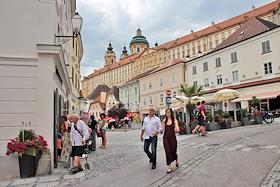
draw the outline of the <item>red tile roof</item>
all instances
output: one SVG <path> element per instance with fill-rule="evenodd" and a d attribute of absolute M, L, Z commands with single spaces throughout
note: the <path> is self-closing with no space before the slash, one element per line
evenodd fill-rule
<path fill-rule="evenodd" d="M 117 68 L 124 65 L 134 62 L 138 57 L 139 55 L 140 57 L 141 53 L 139 54 L 134 54 L 124 58 L 115 63 L 112 64 L 112 65 L 105 67 L 102 68 L 97 70 L 93 70 L 95 71 L 86 78 L 90 78 L 98 75 L 103 73 Z"/>
<path fill-rule="evenodd" d="M 271 22 L 263 20 L 262 19 L 253 17 L 245 23 L 231 35 L 215 48 L 210 52 L 212 52 L 217 51 L 224 48 L 228 47 L 235 44 L 253 37 L 265 32 L 273 29 L 279 27 L 279 26 Z"/>
<path fill-rule="evenodd" d="M 168 62 L 160 65 L 160 66 L 150 73 L 151 74 L 167 68 L 177 64 L 185 62 L 186 61 L 184 61 L 180 59 L 172 59 Z"/>
<path fill-rule="evenodd" d="M 276 9 L 277 9 L 280 3 L 280 0 L 277 0 L 263 6 L 247 12 L 238 16 L 232 18 L 227 20 L 211 26 L 201 30 L 184 36 L 168 42 L 155 47 L 155 49 L 169 49 L 192 41 L 197 39 L 217 32 L 233 26 L 233 25 L 237 25 L 242 23 L 248 20 L 249 18 L 262 16 L 271 13 Z"/>

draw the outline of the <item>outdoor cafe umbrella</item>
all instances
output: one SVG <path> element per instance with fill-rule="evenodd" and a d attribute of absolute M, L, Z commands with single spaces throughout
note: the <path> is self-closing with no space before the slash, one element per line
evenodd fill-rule
<path fill-rule="evenodd" d="M 207 98 L 200 96 L 194 96 L 190 99 L 195 102 L 207 101 Z"/>
<path fill-rule="evenodd" d="M 214 97 L 216 100 L 224 102 L 224 107 L 226 112 L 228 110 L 227 105 L 228 107 L 227 101 L 233 99 L 237 97 L 239 97 L 239 92 L 235 90 L 231 89 L 223 89 L 219 91 L 214 94 Z"/>
<path fill-rule="evenodd" d="M 235 90 L 231 89 L 223 89 L 219 91 L 214 94 L 214 98 L 219 101 L 225 101 L 233 99 L 237 97 L 239 97 L 239 92 Z"/>

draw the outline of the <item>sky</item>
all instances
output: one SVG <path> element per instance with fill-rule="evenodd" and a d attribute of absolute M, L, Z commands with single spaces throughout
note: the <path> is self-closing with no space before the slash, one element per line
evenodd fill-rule
<path fill-rule="evenodd" d="M 82 36 L 84 52 L 81 64 L 81 75 L 86 76 L 93 72 L 94 69 L 98 69 L 104 67 L 104 55 L 110 40 L 116 54 L 118 60 L 124 45 L 129 49 L 129 44 L 133 36 L 136 36 L 136 30 L 140 27 L 142 33 L 147 39 L 152 48 L 156 42 L 161 44 L 185 35 L 189 34 L 191 30 L 197 31 L 210 26 L 212 21 L 217 23 L 246 12 L 252 9 L 252 6 L 258 7 L 273 1 L 274 0 L 77 0 L 77 9 L 79 13 L 83 18 Z"/>

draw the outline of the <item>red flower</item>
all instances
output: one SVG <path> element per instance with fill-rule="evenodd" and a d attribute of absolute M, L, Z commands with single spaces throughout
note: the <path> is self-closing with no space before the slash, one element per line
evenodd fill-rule
<path fill-rule="evenodd" d="M 28 139 L 24 139 L 23 141 L 23 137 L 21 137 L 19 139 L 19 136 L 12 139 L 7 143 L 7 148 L 6 155 L 10 155 L 11 154 L 16 153 L 20 155 L 24 153 L 27 149 L 28 148 L 34 148 L 44 151 L 48 149 L 47 147 L 47 143 L 42 136 L 39 135 L 39 136 L 35 134 L 35 133 L 32 129 L 28 130 L 25 130 L 20 132 L 22 136 L 23 133 L 26 138 L 25 134 L 32 134 L 32 136 L 26 136 L 30 138 Z"/>

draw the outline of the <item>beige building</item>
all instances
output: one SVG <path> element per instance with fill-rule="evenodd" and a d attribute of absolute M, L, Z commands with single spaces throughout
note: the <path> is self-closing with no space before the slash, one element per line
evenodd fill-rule
<path fill-rule="evenodd" d="M 70 53 L 68 57 L 68 61 L 69 63 L 67 67 L 70 81 L 71 83 L 71 90 L 72 88 L 71 98 L 69 103 L 69 107 L 68 107 L 71 112 L 75 112 L 79 113 L 82 109 L 80 107 L 80 102 L 83 102 L 79 99 L 81 96 L 80 92 L 81 88 L 81 82 L 80 65 L 83 54 L 83 46 L 81 36 L 77 36 L 79 37 L 72 39 L 71 44 L 72 45 L 68 46 Z"/>
<path fill-rule="evenodd" d="M 205 54 L 216 48 L 220 44 L 241 26 L 246 21 L 253 17 L 259 17 L 263 19 L 276 22 L 279 18 L 279 14 L 275 14 L 279 6 L 280 0 L 277 0 L 258 8 L 253 8 L 248 12 L 219 23 L 212 22 L 210 27 L 197 31 L 191 31 L 191 33 L 160 45 L 155 44 L 155 47 L 149 47 L 149 43 L 143 35 L 140 29 L 137 30 L 137 33 L 130 43 L 131 55 L 127 55 L 127 51 L 121 55 L 122 59 L 116 62 L 114 53 L 110 46 L 108 48 L 107 55 L 109 50 L 110 57 L 105 55 L 105 63 L 106 67 L 96 70 L 82 81 L 83 93 L 90 93 L 97 85 L 102 84 L 108 85 L 109 87 L 121 85 L 126 82 L 131 78 L 137 75 L 147 71 L 157 66 L 168 62 L 173 59 L 189 60 Z"/>
<path fill-rule="evenodd" d="M 183 60 L 173 59 L 167 63 L 163 64 L 149 73 L 149 74 L 144 77 L 139 78 L 140 94 L 140 113 L 142 116 L 148 114 L 148 108 L 152 105 L 158 110 L 160 115 L 165 115 L 165 109 L 167 108 L 166 103 L 166 91 L 169 90 L 171 91 L 171 97 L 179 94 L 180 85 L 185 82 L 185 77 L 184 68 L 185 64 Z"/>
<path fill-rule="evenodd" d="M 224 88 L 231 88 L 240 92 L 240 97 L 228 103 L 228 110 L 232 110 L 240 108 L 248 108 L 248 102 L 254 96 L 262 100 L 261 107 L 273 110 L 280 108 L 280 60 L 280 54 L 278 51 L 280 48 L 280 27 L 270 22 L 257 18 L 252 18 L 245 23 L 228 38 L 218 46 L 210 53 L 187 62 L 186 67 L 187 84 L 190 85 L 196 84 L 204 86 L 205 96 L 211 100 L 213 97 L 213 93 Z M 224 105 L 220 105 L 221 110 Z"/>

